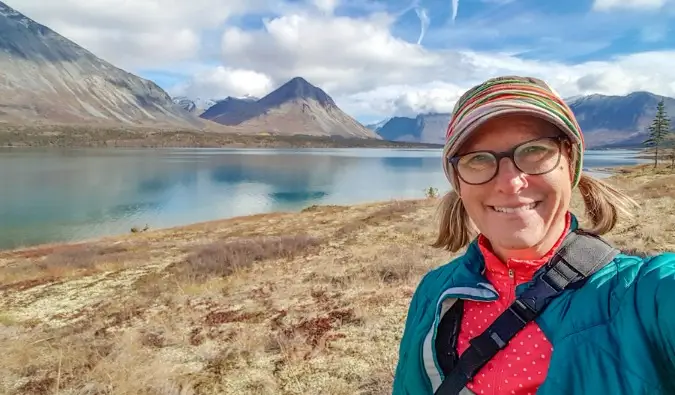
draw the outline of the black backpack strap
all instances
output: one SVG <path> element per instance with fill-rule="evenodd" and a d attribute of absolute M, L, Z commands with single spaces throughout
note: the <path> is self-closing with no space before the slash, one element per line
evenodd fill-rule
<path fill-rule="evenodd" d="M 438 326 L 436 339 L 434 345 L 437 351 L 437 359 L 440 370 L 446 373 L 450 372 L 457 363 L 459 357 L 457 347 L 458 339 L 462 321 L 464 300 L 458 299 L 443 316 Z"/>
<path fill-rule="evenodd" d="M 586 278 L 613 260 L 620 251 L 599 237 L 579 230 L 569 233 L 558 250 L 547 264 L 536 274 L 532 285 L 521 294 L 484 332 L 470 341 L 470 345 L 460 357 L 454 367 L 438 388 L 434 395 L 459 395 L 467 384 L 489 360 L 508 344 L 515 335 L 542 312 L 554 298 L 560 295 L 564 290 L 582 285 Z"/>

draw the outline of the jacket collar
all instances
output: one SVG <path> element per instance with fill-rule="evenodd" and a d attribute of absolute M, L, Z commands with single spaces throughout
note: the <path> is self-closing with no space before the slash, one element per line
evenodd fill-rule
<path fill-rule="evenodd" d="M 538 259 L 529 260 L 513 259 L 509 259 L 505 262 L 495 255 L 487 238 L 481 234 L 477 237 L 477 244 L 484 261 L 485 269 L 492 274 L 503 275 L 508 275 L 510 269 L 514 269 L 522 279 L 529 280 L 537 270 L 549 261 L 561 244 L 571 229 L 572 225 L 576 228 L 576 219 L 569 211 L 565 218 L 565 226 L 563 231 L 554 245 L 545 255 Z"/>
<path fill-rule="evenodd" d="M 448 292 L 453 288 L 458 292 L 453 292 L 453 296 L 464 299 L 483 300 L 492 300 L 498 298 L 498 294 L 485 275 L 488 265 L 492 270 L 492 264 L 486 264 L 486 260 L 483 250 L 480 245 L 480 240 L 481 236 L 479 235 L 468 245 L 466 250 L 462 257 L 456 261 L 458 265 L 453 272 L 453 281 L 449 288 L 444 291 Z M 563 233 L 554 247 L 547 256 L 537 261 L 538 266 L 533 270 L 532 275 L 544 264 L 548 261 L 554 252 L 567 235 L 578 228 L 578 221 L 574 214 L 568 212 L 566 219 L 566 232 Z M 494 295 L 486 298 L 477 298 L 469 292 L 462 292 L 458 290 L 465 288 L 476 288 L 486 290 Z M 504 266 L 495 255 L 488 251 L 500 265 Z M 508 274 L 508 268 L 505 269 Z"/>

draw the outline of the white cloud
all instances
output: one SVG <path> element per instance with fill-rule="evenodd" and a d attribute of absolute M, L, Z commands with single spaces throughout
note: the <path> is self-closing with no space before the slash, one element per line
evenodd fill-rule
<path fill-rule="evenodd" d="M 459 0 L 451 0 L 452 15 L 451 18 L 453 24 L 456 19 L 458 12 L 459 4 Z"/>
<path fill-rule="evenodd" d="M 667 0 L 594 0 L 593 9 L 599 11 L 606 11 L 616 9 L 639 9 L 652 10 L 659 9 L 666 4 Z"/>
<path fill-rule="evenodd" d="M 336 103 L 350 113 L 356 113 L 379 114 L 382 118 L 390 114 L 401 116 L 414 116 L 419 113 L 438 112 L 451 112 L 455 102 L 467 88 L 455 84 L 436 80 L 417 85 L 392 85 L 382 86 L 371 90 L 350 95 L 336 97 Z"/>
<path fill-rule="evenodd" d="M 424 8 L 416 7 L 415 11 L 420 21 L 420 34 L 417 43 L 418 45 L 422 43 L 423 40 L 430 23 L 430 19 L 428 15 L 428 11 Z"/>
<path fill-rule="evenodd" d="M 220 65 L 215 68 L 204 70 L 197 73 L 187 82 L 174 87 L 170 91 L 171 96 L 185 96 L 193 98 L 220 99 L 228 96 L 239 97 L 250 95 L 258 97 L 262 97 L 274 87 L 271 79 L 266 75 L 262 73 L 250 70 L 226 68 Z"/>
<path fill-rule="evenodd" d="M 328 91 L 353 93 L 374 88 L 382 84 L 401 83 L 419 83 L 427 81 L 430 75 L 419 74 L 426 69 L 433 70 L 442 58 L 417 45 L 393 37 L 388 29 L 394 19 L 385 14 L 378 14 L 366 19 L 355 19 L 344 17 L 318 17 L 299 13 L 279 17 L 265 21 L 264 30 L 253 32 L 246 32 L 236 28 L 227 29 L 223 37 L 222 44 L 224 62 L 234 67 L 257 70 L 269 75 L 279 83 L 296 76 L 302 76 Z"/>
<path fill-rule="evenodd" d="M 11 7 L 91 51 L 106 60 L 123 68 L 160 67 L 179 61 L 189 60 L 198 54 L 202 29 L 218 27 L 230 17 L 250 11 L 268 9 L 272 7 L 268 0 L 229 0 L 225 2 L 218 0 L 140 0 L 128 1 L 106 0 L 8 0 L 7 4 Z"/>

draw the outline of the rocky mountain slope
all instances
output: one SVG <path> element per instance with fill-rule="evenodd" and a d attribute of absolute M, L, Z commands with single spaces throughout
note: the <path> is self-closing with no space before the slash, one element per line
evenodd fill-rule
<path fill-rule="evenodd" d="M 655 114 L 657 103 L 664 97 L 665 108 L 670 117 L 675 119 L 675 99 L 656 95 L 648 92 L 635 92 L 624 96 L 610 96 L 597 94 L 567 98 L 566 100 L 577 117 L 589 148 L 631 147 L 638 146 L 646 139 L 647 129 Z M 373 129 L 384 139 L 397 141 L 433 143 L 443 143 L 446 130 L 451 114 L 420 114 L 416 118 L 404 117 L 393 117 L 383 125 Z"/>
<path fill-rule="evenodd" d="M 77 123 L 160 126 L 193 128 L 203 126 L 203 121 L 174 104 L 170 96 L 156 84 L 120 69 L 107 62 L 48 28 L 38 23 L 0 2 L 0 120 L 8 122 Z"/>
<path fill-rule="evenodd" d="M 361 124 L 353 118 L 342 111 L 328 94 L 321 89 L 311 84 L 301 77 L 295 77 L 264 97 L 256 101 L 229 98 L 218 103 L 203 113 L 201 117 L 227 126 L 236 126 L 244 130 L 252 130 L 258 133 L 266 133 L 274 135 L 291 135 L 336 136 L 352 138 L 359 138 L 382 139 L 379 135 Z"/>
<path fill-rule="evenodd" d="M 671 118 L 675 118 L 675 99 L 661 96 L 646 92 L 634 92 L 624 96 L 609 96 L 597 94 L 579 97 L 568 103 L 575 114 L 582 129 L 589 147 L 616 147 L 640 145 L 646 139 L 647 129 L 655 116 L 658 103 L 663 97 L 666 111 Z"/>

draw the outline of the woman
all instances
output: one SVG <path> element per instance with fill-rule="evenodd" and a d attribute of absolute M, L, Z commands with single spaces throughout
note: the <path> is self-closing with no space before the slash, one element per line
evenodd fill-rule
<path fill-rule="evenodd" d="M 509 76 L 491 79 L 469 90 L 457 101 L 448 129 L 443 165 L 453 190 L 442 199 L 440 232 L 434 246 L 454 252 L 467 247 L 461 256 L 425 275 L 412 298 L 399 351 L 399 358 L 393 385 L 393 394 L 675 394 L 675 253 L 646 258 L 616 252 L 609 254 L 606 245 L 595 242 L 590 248 L 569 244 L 576 234 L 584 235 L 569 208 L 573 188 L 579 187 L 591 225 L 587 232 L 599 236 L 612 230 L 620 215 L 628 215 L 635 202 L 605 183 L 582 174 L 584 143 L 581 130 L 571 110 L 547 84 L 535 78 Z M 560 278 L 562 272 L 571 284 L 567 288 L 548 285 L 552 298 L 540 298 L 544 276 Z M 558 268 L 591 265 L 586 277 Z M 539 306 L 528 310 L 517 306 Z M 598 240 L 587 236 L 582 241 Z"/>

